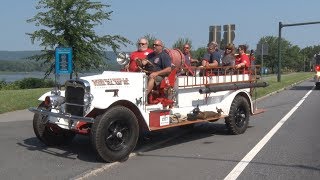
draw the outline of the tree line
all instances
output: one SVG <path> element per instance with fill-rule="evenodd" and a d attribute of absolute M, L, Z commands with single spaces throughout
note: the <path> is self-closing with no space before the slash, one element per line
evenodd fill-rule
<path fill-rule="evenodd" d="M 3 60 L 5 61 L 0 61 L 0 71 L 18 72 L 31 72 L 36 71 L 40 72 L 44 70 L 42 69 L 47 69 L 48 67 L 48 65 L 43 65 L 38 62 L 32 61 L 22 60 L 24 61 L 19 60 L 15 61 L 11 61 Z"/>
<path fill-rule="evenodd" d="M 32 43 L 39 41 L 40 45 L 43 49 L 40 54 L 29 57 L 29 59 L 48 65 L 43 67 L 47 67 L 45 75 L 49 75 L 54 69 L 54 49 L 57 47 L 71 47 L 73 50 L 73 56 L 74 62 L 73 71 L 77 76 L 77 73 L 94 69 L 99 70 L 105 70 L 108 65 L 107 61 L 104 60 L 106 56 L 105 51 L 110 47 L 116 54 L 122 46 L 126 47 L 129 44 L 133 44 L 130 40 L 120 35 L 97 35 L 93 29 L 107 20 L 111 20 L 111 14 L 114 12 L 109 10 L 110 5 L 102 3 L 98 1 L 82 0 L 62 0 L 58 1 L 46 0 L 39 0 L 36 7 L 39 12 L 33 17 L 27 20 L 28 23 L 34 23 L 36 27 L 43 28 L 30 33 L 26 33 L 30 38 Z M 291 44 L 288 40 L 282 39 L 282 66 L 284 71 L 302 71 L 306 69 L 311 69 L 310 62 L 314 54 L 320 52 L 320 46 L 308 47 L 301 49 L 296 45 Z M 269 55 L 264 57 L 265 66 L 269 68 L 272 72 L 276 72 L 277 68 L 277 38 L 272 36 L 261 37 L 259 43 L 263 42 L 269 45 Z M 176 41 L 172 48 L 178 48 L 182 49 L 184 43 L 188 42 L 192 48 L 192 41 L 188 38 L 181 38 Z M 194 58 L 200 59 L 206 51 L 205 45 L 197 49 L 193 49 L 192 53 Z M 155 38 L 151 35 L 146 35 L 149 40 L 149 44 L 152 45 Z M 257 56 L 257 64 L 262 57 Z"/>

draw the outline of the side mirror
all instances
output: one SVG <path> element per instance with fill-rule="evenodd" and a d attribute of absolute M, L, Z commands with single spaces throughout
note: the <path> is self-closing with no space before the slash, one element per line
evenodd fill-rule
<path fill-rule="evenodd" d="M 116 61 L 117 59 L 118 64 L 123 66 L 127 65 L 130 61 L 130 57 L 129 54 L 128 54 L 124 52 L 119 52 L 121 53 L 118 53 L 117 57 Z"/>

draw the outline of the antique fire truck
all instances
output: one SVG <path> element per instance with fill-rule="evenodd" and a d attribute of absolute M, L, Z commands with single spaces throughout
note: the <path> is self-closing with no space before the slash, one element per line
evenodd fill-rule
<path fill-rule="evenodd" d="M 314 80 L 316 88 L 316 89 L 320 89 L 320 52 L 319 54 L 315 54 L 314 57 L 314 73 L 315 71 Z"/>
<path fill-rule="evenodd" d="M 196 123 L 208 121 L 212 122 L 224 118 L 226 126 L 231 134 L 240 134 L 245 132 L 248 126 L 250 115 L 259 113 L 252 100 L 252 94 L 256 87 L 266 87 L 267 83 L 258 81 L 257 68 L 235 70 L 231 67 L 208 68 L 204 67 L 189 67 L 184 64 L 184 57 L 180 50 L 172 49 L 165 50 L 172 58 L 173 71 L 154 88 L 154 93 L 146 94 L 148 75 L 144 72 L 124 72 L 106 71 L 101 74 L 68 80 L 64 83 L 64 90 L 55 90 L 46 93 L 39 98 L 41 104 L 36 108 L 28 108 L 34 113 L 33 126 L 35 134 L 40 141 L 49 146 L 64 145 L 70 143 L 76 134 L 89 135 L 93 146 L 99 157 L 108 162 L 121 161 L 126 160 L 135 147 L 140 133 L 144 131 L 153 131 L 180 126 L 191 127 Z M 123 65 L 128 62 L 127 56 L 121 56 L 116 60 Z"/>

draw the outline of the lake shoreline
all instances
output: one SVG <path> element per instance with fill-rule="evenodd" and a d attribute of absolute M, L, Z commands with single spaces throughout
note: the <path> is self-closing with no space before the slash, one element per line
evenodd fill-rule
<path fill-rule="evenodd" d="M 36 78 L 43 79 L 45 75 L 45 72 L 13 72 L 7 71 L 9 72 L 4 71 L 0 71 L 0 81 L 4 81 L 9 83 L 12 82 L 24 79 L 25 78 Z M 70 75 L 68 74 L 63 74 L 61 75 L 60 76 L 60 82 L 64 82 L 70 78 Z M 103 73 L 101 72 L 96 72 L 94 73 L 79 73 L 79 75 L 80 77 L 99 74 Z M 53 74 L 49 74 L 51 75 L 47 78 L 50 79 L 55 80 L 55 75 Z"/>

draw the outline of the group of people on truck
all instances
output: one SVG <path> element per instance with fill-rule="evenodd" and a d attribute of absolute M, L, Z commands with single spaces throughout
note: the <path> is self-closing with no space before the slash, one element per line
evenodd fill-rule
<path fill-rule="evenodd" d="M 155 40 L 153 44 L 153 49 L 148 48 L 149 44 L 148 40 L 145 38 L 140 38 L 137 44 L 138 50 L 131 53 L 130 57 L 130 61 L 126 68 L 127 71 L 131 72 L 135 72 L 144 71 L 148 73 L 149 77 L 147 88 L 148 95 L 152 90 L 155 84 L 157 85 L 161 82 L 164 77 L 168 75 L 171 71 L 172 60 L 168 53 L 164 52 L 164 45 L 162 41 L 158 39 Z M 207 46 L 207 52 L 200 61 L 192 58 L 190 50 L 190 45 L 186 43 L 183 47 L 183 53 L 185 57 L 185 66 L 190 67 L 194 63 L 200 64 L 204 67 L 214 67 L 229 66 L 235 69 L 249 69 L 251 62 L 253 56 L 249 58 L 249 57 L 246 53 L 246 45 L 239 45 L 237 50 L 239 54 L 235 56 L 235 50 L 233 44 L 228 44 L 225 48 L 223 55 L 221 53 L 216 42 L 210 42 Z M 245 70 L 244 72 L 246 73 L 249 71 Z"/>
<path fill-rule="evenodd" d="M 225 48 L 223 55 L 221 53 L 216 42 L 210 42 L 207 47 L 207 52 L 203 57 L 201 60 L 201 65 L 204 67 L 212 67 L 227 66 L 231 66 L 235 68 L 236 69 L 245 68 L 249 68 L 251 64 L 251 61 L 254 60 L 252 54 L 250 55 L 251 59 L 246 53 L 246 46 L 244 45 L 239 45 L 238 50 L 239 55 L 235 55 L 235 50 L 233 45 L 232 44 L 228 44 Z M 190 53 L 190 51 L 185 50 L 190 48 L 189 44 L 184 45 L 184 53 L 186 57 L 187 60 L 187 58 L 194 60 L 192 61 L 197 61 L 193 59 L 192 59 Z"/>

